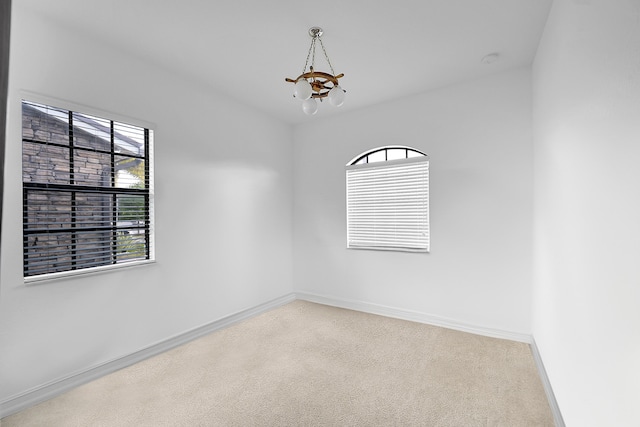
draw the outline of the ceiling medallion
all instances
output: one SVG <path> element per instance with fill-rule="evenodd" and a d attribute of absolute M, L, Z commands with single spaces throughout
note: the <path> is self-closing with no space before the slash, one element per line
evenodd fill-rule
<path fill-rule="evenodd" d="M 317 113 L 318 107 L 316 99 L 328 98 L 330 104 L 334 106 L 339 107 L 343 104 L 345 96 L 345 92 L 339 85 L 338 79 L 344 77 L 343 73 L 336 75 L 334 71 L 321 38 L 323 31 L 321 27 L 313 27 L 309 29 L 309 34 L 312 39 L 302 74 L 295 79 L 285 78 L 287 82 L 295 83 L 294 96 L 296 98 L 302 100 L 302 108 L 305 113 L 309 115 Z M 331 71 L 331 74 L 314 70 L 315 60 L 315 51 L 317 40 L 319 42 L 327 62 Z M 311 56 L 311 64 L 308 71 L 306 70 Z"/>

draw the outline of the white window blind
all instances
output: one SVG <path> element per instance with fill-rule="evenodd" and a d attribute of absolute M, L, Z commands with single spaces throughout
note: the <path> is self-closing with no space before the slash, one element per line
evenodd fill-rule
<path fill-rule="evenodd" d="M 351 248 L 429 252 L 429 161 L 427 156 L 418 157 L 368 164 L 348 165 L 346 169 L 347 191 L 347 247 Z"/>

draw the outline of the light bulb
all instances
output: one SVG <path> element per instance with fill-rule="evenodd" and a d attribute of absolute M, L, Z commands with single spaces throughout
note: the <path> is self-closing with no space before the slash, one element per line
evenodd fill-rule
<path fill-rule="evenodd" d="M 344 102 L 345 97 L 345 93 L 344 91 L 340 86 L 336 85 L 329 91 L 328 96 L 329 101 L 332 105 L 336 107 L 340 107 Z"/>
<path fill-rule="evenodd" d="M 310 115 L 311 115 L 315 114 L 318 110 L 318 106 L 316 101 L 313 97 L 308 99 L 304 100 L 302 104 L 302 108 L 305 114 Z"/>
<path fill-rule="evenodd" d="M 301 100 L 306 100 L 310 98 L 312 94 L 312 88 L 309 82 L 306 79 L 302 78 L 295 83 L 294 96 Z"/>

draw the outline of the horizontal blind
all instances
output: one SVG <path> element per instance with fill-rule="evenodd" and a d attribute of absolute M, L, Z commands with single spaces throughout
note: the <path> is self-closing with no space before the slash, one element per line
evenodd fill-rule
<path fill-rule="evenodd" d="M 347 167 L 347 247 L 352 248 L 417 251 L 429 251 L 429 161 L 426 157 Z"/>
<path fill-rule="evenodd" d="M 152 171 L 150 157 L 151 131 L 148 129 L 45 105 L 23 101 L 22 109 L 23 169 L 23 267 L 25 279 L 97 267 L 114 266 L 129 262 L 150 259 L 152 240 L 151 191 Z"/>

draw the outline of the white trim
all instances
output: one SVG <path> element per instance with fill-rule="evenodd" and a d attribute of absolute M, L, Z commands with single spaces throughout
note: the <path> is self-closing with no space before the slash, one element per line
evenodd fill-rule
<path fill-rule="evenodd" d="M 87 106 L 25 90 L 19 90 L 21 101 L 20 112 L 26 103 L 40 111 L 44 110 L 39 107 L 58 109 L 87 114 L 109 121 L 146 128 L 149 132 L 148 150 L 146 154 L 148 166 L 149 179 L 148 197 L 149 201 L 148 216 L 149 238 L 148 251 L 149 255 L 148 259 L 128 261 L 101 266 L 88 267 L 77 270 L 66 270 L 58 272 L 40 274 L 33 276 L 23 276 L 23 283 L 27 285 L 40 284 L 79 276 L 104 273 L 109 271 L 155 263 L 155 209 L 154 180 L 155 169 L 154 164 L 154 143 L 155 125 L 133 118 L 97 109 Z"/>
<path fill-rule="evenodd" d="M 347 166 L 353 165 L 354 162 L 360 158 L 367 156 L 375 152 L 387 149 L 407 149 L 419 153 L 428 158 L 427 154 L 415 148 L 409 146 L 401 145 L 388 145 L 374 148 L 361 153 L 352 158 L 346 165 Z"/>
<path fill-rule="evenodd" d="M 561 413 L 535 341 L 532 335 L 484 327 L 425 313 L 354 300 L 333 297 L 307 292 L 296 292 L 296 298 L 301 300 L 378 315 L 437 326 L 488 337 L 510 340 L 529 344 L 553 417 L 556 427 L 565 427 Z"/>
<path fill-rule="evenodd" d="M 157 355 L 211 333 L 281 306 L 295 300 L 295 295 L 291 293 L 259 305 L 235 313 L 159 342 L 139 350 L 133 353 L 69 375 L 36 387 L 0 402 L 0 419 L 57 396 L 74 388 L 149 358 Z"/>
<path fill-rule="evenodd" d="M 529 343 L 557 427 L 564 427 L 565 425 L 534 339 L 531 335 L 512 332 L 478 326 L 434 315 L 360 301 L 332 297 L 306 292 L 294 292 L 259 305 L 235 313 L 159 342 L 132 353 L 38 386 L 0 402 L 0 418 L 6 417 L 57 396 L 74 388 L 199 338 L 291 302 L 297 299 L 321 304 L 432 325 L 490 337 Z"/>
<path fill-rule="evenodd" d="M 21 102 L 24 100 L 55 107 L 109 119 L 115 121 L 146 128 L 153 130 L 157 127 L 156 124 L 145 120 L 102 109 L 79 103 L 34 92 L 22 89 L 17 91 Z"/>
<path fill-rule="evenodd" d="M 533 340 L 532 336 L 528 334 L 507 331 L 475 325 L 431 314 L 382 305 L 361 301 L 333 297 L 307 292 L 295 292 L 297 299 L 303 300 L 336 307 L 348 309 L 394 318 L 432 325 L 494 338 L 505 339 L 530 344 Z"/>
<path fill-rule="evenodd" d="M 533 357 L 538 370 L 538 372 L 554 418 L 555 427 L 566 427 L 557 401 L 553 392 L 552 387 L 545 368 L 535 340 L 533 337 L 530 345 Z"/>
<path fill-rule="evenodd" d="M 406 158 L 384 161 L 370 163 L 358 164 L 349 164 L 345 166 L 345 170 L 373 169 L 385 169 L 395 165 L 411 164 L 416 163 L 427 163 L 431 160 L 428 155 L 422 155 L 424 156 Z"/>
<path fill-rule="evenodd" d="M 155 259 L 150 259 L 148 260 L 141 260 L 125 262 L 118 264 L 100 266 L 77 270 L 64 271 L 53 273 L 49 273 L 33 276 L 28 276 L 23 278 L 24 284 L 29 286 L 39 284 L 82 276 L 86 276 L 102 274 L 110 271 L 119 270 L 152 264 L 156 263 Z"/>

